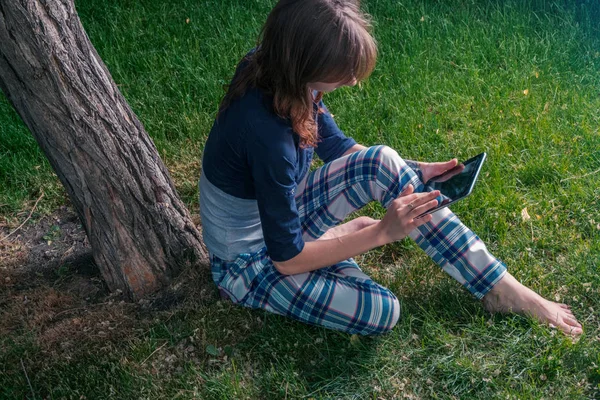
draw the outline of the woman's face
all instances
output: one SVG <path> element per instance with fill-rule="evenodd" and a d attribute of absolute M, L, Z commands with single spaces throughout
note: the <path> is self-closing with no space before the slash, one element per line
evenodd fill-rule
<path fill-rule="evenodd" d="M 325 93 L 327 92 L 331 92 L 336 89 L 343 86 L 354 86 L 358 83 L 355 77 L 350 81 L 345 81 L 330 83 L 323 82 L 319 82 L 309 83 L 308 85 L 310 89 Z"/>

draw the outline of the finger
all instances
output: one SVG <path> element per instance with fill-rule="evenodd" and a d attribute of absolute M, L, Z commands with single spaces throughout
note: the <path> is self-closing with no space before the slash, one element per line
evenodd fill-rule
<path fill-rule="evenodd" d="M 433 179 L 438 182 L 444 182 L 448 180 L 462 172 L 465 168 L 464 164 L 460 164 L 451 169 L 447 171 L 442 175 Z"/>
<path fill-rule="evenodd" d="M 402 191 L 399 196 L 405 196 L 413 193 L 414 192 L 414 188 L 412 184 L 408 184 Z"/>
<path fill-rule="evenodd" d="M 413 203 L 414 208 L 434 199 L 436 199 L 441 194 L 439 190 L 435 190 L 431 192 L 429 192 L 419 193 L 415 194 L 414 199 L 411 200 L 412 205 Z"/>
<path fill-rule="evenodd" d="M 395 200 L 395 201 L 401 199 L 402 199 L 402 203 L 406 203 L 412 201 L 418 197 L 421 196 L 431 192 L 424 192 L 414 193 L 414 188 L 412 184 L 408 184 L 405 188 L 399 195 Z"/>
<path fill-rule="evenodd" d="M 441 162 L 420 162 L 421 169 L 431 169 L 436 173 L 440 174 L 447 170 L 448 170 L 454 167 L 458 164 L 458 160 L 455 158 L 452 159 L 447 161 Z"/>
<path fill-rule="evenodd" d="M 394 200 L 395 201 L 400 204 L 397 205 L 407 204 L 416 199 L 422 194 L 420 193 L 413 193 L 405 195 L 400 195 L 399 197 Z"/>
<path fill-rule="evenodd" d="M 395 200 L 398 211 L 406 211 L 403 213 L 407 214 L 416 208 L 420 206 L 433 199 L 436 199 L 440 194 L 438 190 L 430 192 L 422 193 L 417 193 L 406 196 Z"/>
<path fill-rule="evenodd" d="M 434 208 L 438 205 L 438 201 L 435 199 L 433 199 L 417 207 L 416 207 L 409 212 L 408 215 L 413 217 L 413 218 L 420 215 L 429 210 Z"/>
<path fill-rule="evenodd" d="M 454 168 L 458 163 L 457 157 L 452 159 L 441 164 L 445 164 L 445 167 L 448 169 Z"/>
<path fill-rule="evenodd" d="M 421 217 L 414 218 L 411 222 L 412 226 L 412 229 L 414 229 L 418 227 L 431 221 L 432 219 L 432 215 L 430 214 L 428 214 Z"/>

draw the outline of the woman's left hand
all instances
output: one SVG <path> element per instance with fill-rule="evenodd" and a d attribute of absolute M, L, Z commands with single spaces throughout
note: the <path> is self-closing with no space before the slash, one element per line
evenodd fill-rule
<path fill-rule="evenodd" d="M 423 183 L 427 183 L 431 178 L 441 175 L 455 168 L 456 170 L 445 176 L 443 180 L 446 180 L 459 173 L 464 169 L 464 165 L 458 165 L 458 159 L 454 159 L 444 162 L 436 162 L 432 163 L 422 162 L 417 162 L 418 166 L 421 170 L 423 178 Z"/>

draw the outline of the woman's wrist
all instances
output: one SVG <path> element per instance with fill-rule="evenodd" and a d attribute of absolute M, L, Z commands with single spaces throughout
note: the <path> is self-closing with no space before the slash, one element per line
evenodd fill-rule
<path fill-rule="evenodd" d="M 381 220 L 372 225 L 367 228 L 373 229 L 374 233 L 374 239 L 375 245 L 373 248 L 379 247 L 390 243 L 393 241 L 390 237 L 387 230 Z"/>

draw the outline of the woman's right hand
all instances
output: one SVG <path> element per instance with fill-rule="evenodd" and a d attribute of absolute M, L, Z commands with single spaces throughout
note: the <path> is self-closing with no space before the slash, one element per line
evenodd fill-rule
<path fill-rule="evenodd" d="M 415 218 L 428 210 L 434 208 L 438 203 L 436 199 L 441 193 L 437 190 L 430 192 L 418 193 L 414 193 L 413 185 L 409 184 L 406 189 L 402 192 L 398 198 L 394 200 L 388 208 L 384 217 L 380 222 L 378 227 L 385 243 L 389 243 L 403 239 L 413 230 L 419 226 L 431 221 L 432 215 L 428 214 L 419 218 Z"/>

